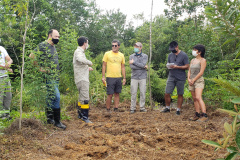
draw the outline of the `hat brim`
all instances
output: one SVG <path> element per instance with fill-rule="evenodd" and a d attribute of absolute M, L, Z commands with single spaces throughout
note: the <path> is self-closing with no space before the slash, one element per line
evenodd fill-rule
<path fill-rule="evenodd" d="M 176 47 L 169 47 L 169 49 L 170 51 L 175 50 Z"/>

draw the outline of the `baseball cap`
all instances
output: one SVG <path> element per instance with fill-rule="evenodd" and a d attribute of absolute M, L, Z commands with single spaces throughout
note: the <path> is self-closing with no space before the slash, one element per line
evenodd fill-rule
<path fill-rule="evenodd" d="M 133 44 L 139 47 L 142 47 L 142 43 L 140 42 L 136 42 L 138 43 Z"/>
<path fill-rule="evenodd" d="M 175 49 L 178 45 L 178 43 L 176 41 L 172 41 L 169 45 L 169 49 L 170 51 L 175 50 Z"/>

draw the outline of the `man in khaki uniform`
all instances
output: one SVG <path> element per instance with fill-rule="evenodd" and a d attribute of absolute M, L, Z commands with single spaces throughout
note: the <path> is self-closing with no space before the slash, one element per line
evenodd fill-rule
<path fill-rule="evenodd" d="M 87 60 L 87 59 L 84 52 L 88 47 L 88 39 L 85 37 L 81 37 L 79 38 L 78 39 L 78 46 L 74 53 L 73 61 L 74 77 L 75 83 L 77 87 L 79 92 L 78 107 L 78 117 L 82 120 L 87 123 L 93 123 L 88 119 L 89 107 L 89 71 L 90 71 L 94 70 L 90 67 L 88 67 L 93 65 L 91 61 Z"/>

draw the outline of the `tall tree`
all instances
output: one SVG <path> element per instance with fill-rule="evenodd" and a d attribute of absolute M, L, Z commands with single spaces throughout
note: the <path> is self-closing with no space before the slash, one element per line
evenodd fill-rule
<path fill-rule="evenodd" d="M 187 13 L 189 18 L 194 14 L 195 16 L 198 9 L 204 9 L 204 5 L 205 7 L 207 4 L 207 0 L 164 0 L 165 4 L 170 8 L 164 10 L 166 16 L 170 19 L 178 20 L 176 19 L 185 14 L 183 13 Z"/>
<path fill-rule="evenodd" d="M 224 35 L 225 43 L 223 44 L 235 43 L 235 53 L 236 57 L 240 56 L 240 31 L 239 33 L 240 25 L 240 1 L 238 0 L 211 0 L 211 1 L 210 5 L 206 7 L 206 13 L 207 17 L 214 27 L 215 30 L 223 34 Z"/>

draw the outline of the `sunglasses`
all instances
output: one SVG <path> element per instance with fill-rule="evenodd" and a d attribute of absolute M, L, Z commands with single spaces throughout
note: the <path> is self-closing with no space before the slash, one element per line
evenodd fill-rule
<path fill-rule="evenodd" d="M 112 45 L 112 47 L 118 47 L 118 45 Z"/>

